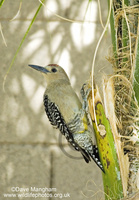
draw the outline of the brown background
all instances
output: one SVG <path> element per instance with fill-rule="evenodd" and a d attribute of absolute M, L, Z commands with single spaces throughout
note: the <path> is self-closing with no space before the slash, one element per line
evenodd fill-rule
<path fill-rule="evenodd" d="M 0 10 L 0 18 L 2 29 L 7 44 L 6 48 L 0 34 L 0 53 L 1 67 L 0 72 L 1 76 L 0 83 L 0 104 L 1 108 L 0 117 L 0 199 L 19 199 L 18 197 L 12 198 L 4 198 L 3 193 L 18 193 L 10 191 L 12 187 L 30 188 L 31 187 L 50 188 L 52 187 L 57 189 L 56 193 L 69 193 L 71 197 L 62 199 L 70 199 L 83 200 L 88 198 L 94 200 L 103 198 L 103 188 L 101 176 L 101 172 L 93 162 L 86 164 L 78 152 L 73 151 L 64 138 L 62 140 L 65 150 L 69 155 L 73 155 L 76 159 L 70 158 L 62 152 L 59 146 L 59 132 L 51 127 L 45 114 L 42 99 L 45 86 L 45 82 L 42 76 L 28 67 L 28 64 L 37 64 L 43 66 L 50 63 L 56 63 L 62 66 L 69 75 L 72 85 L 79 96 L 81 85 L 89 78 L 91 70 L 93 56 L 98 39 L 103 30 L 99 18 L 97 1 L 92 1 L 85 18 L 86 22 L 84 24 L 81 22 L 84 18 L 88 1 L 86 0 L 71 0 L 67 2 L 67 0 L 47 0 L 47 7 L 42 7 L 38 16 L 21 48 L 21 49 L 5 82 L 5 92 L 3 89 L 3 80 L 18 47 L 28 27 L 33 16 L 39 5 L 39 1 L 35 0 L 22 1 L 22 6 L 19 14 L 13 21 L 12 19 L 16 14 L 19 7 L 20 1 L 16 0 L 6 0 Z M 99 48 L 95 67 L 96 79 L 101 82 L 101 78 L 109 69 L 109 64 L 104 57 L 108 54 L 111 41 L 110 36 L 107 31 Z M 106 23 L 107 13 L 107 1 L 101 1 L 103 22 Z M 54 13 L 66 18 L 74 20 L 74 22 L 68 22 L 57 17 Z M 36 199 L 34 198 L 21 198 L 24 199 Z M 51 199 L 49 198 L 36 198 L 39 199 Z M 54 200 L 59 198 L 50 198 Z M 49 8 L 52 12 L 46 8 Z"/>

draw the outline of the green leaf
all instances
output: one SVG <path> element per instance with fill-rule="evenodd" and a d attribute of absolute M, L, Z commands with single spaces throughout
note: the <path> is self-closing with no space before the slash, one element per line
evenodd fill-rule
<path fill-rule="evenodd" d="M 137 39 L 136 40 L 135 55 L 135 67 L 134 78 L 133 89 L 134 87 L 135 96 L 137 100 L 139 106 L 139 34 L 138 36 L 139 33 L 139 23 L 138 25 L 138 34 L 136 35 L 138 35 Z"/>
<path fill-rule="evenodd" d="M 30 24 L 28 28 L 21 41 L 18 48 L 17 49 L 17 50 L 12 60 L 8 69 L 4 78 L 5 81 L 6 79 L 6 78 L 11 69 L 18 54 L 21 48 L 23 43 L 27 36 L 35 20 L 43 4 L 45 0 L 42 0 L 42 1 L 39 6 Z"/>
<path fill-rule="evenodd" d="M 5 0 L 1 0 L 0 3 L 0 9 L 3 4 Z"/>

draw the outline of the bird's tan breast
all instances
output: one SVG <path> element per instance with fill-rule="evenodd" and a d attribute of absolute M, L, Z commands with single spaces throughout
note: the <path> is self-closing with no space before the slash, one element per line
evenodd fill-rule
<path fill-rule="evenodd" d="M 75 116 L 78 113 L 82 106 L 80 101 L 78 97 L 70 85 L 66 85 L 66 84 L 64 85 L 57 85 L 53 86 L 53 88 L 46 89 L 45 94 L 47 95 L 51 102 L 53 102 L 57 105 L 59 110 L 63 117 L 66 123 L 69 123 Z"/>

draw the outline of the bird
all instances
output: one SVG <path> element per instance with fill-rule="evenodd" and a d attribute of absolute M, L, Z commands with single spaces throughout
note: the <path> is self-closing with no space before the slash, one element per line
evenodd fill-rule
<path fill-rule="evenodd" d="M 82 155 L 86 163 L 89 163 L 92 159 L 105 174 L 103 166 L 101 163 L 97 146 L 93 142 L 91 134 L 92 134 L 89 128 L 88 124 L 89 124 L 88 120 L 87 115 L 82 107 L 82 104 L 79 98 L 75 92 L 72 87 L 68 76 L 62 67 L 56 64 L 49 64 L 44 67 L 37 65 L 33 65 L 31 64 L 28 66 L 42 73 L 46 81 L 47 85 L 43 98 L 44 106 L 46 114 L 52 126 L 60 130 L 60 131 L 66 138 L 69 143 L 73 146 L 75 150 L 79 151 Z"/>

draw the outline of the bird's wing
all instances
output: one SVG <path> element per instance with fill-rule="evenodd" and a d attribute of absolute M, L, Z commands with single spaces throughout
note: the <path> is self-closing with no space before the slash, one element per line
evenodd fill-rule
<path fill-rule="evenodd" d="M 44 97 L 44 104 L 46 113 L 51 124 L 55 127 L 59 129 L 61 133 L 65 136 L 68 142 L 78 151 L 80 151 L 84 158 L 87 163 L 90 161 L 90 157 L 87 152 L 78 145 L 74 140 L 72 134 L 69 129 L 65 122 L 65 121 L 60 112 L 57 105 L 54 104 L 56 103 L 51 102 L 46 94 Z"/>

